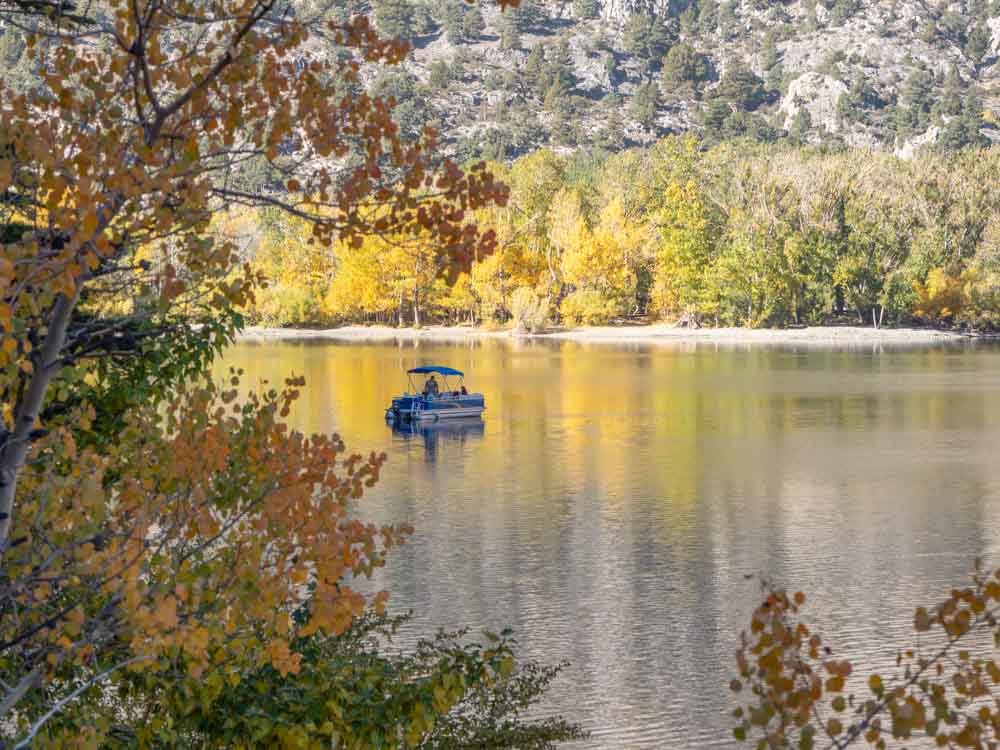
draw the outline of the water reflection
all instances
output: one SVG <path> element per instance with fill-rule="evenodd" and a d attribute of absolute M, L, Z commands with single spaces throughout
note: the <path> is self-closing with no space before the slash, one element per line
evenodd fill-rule
<path fill-rule="evenodd" d="M 573 665 L 554 686 L 544 710 L 572 715 L 595 733 L 589 748 L 695 748 L 732 745 L 729 693 L 734 644 L 758 593 L 742 576 L 759 570 L 811 594 L 810 615 L 843 657 L 893 664 L 892 638 L 907 632 L 915 603 L 931 603 L 966 575 L 975 555 L 1000 563 L 1000 478 L 995 457 L 1000 438 L 1000 348 L 985 345 L 920 348 L 730 347 L 717 345 L 621 346 L 487 339 L 448 344 L 280 342 L 234 347 L 224 363 L 245 368 L 251 381 L 303 374 L 308 382 L 291 418 L 299 429 L 341 433 L 353 451 L 386 450 L 390 456 L 378 486 L 364 497 L 359 515 L 377 522 L 412 522 L 417 535 L 392 557 L 377 584 L 391 590 L 391 607 L 415 612 L 414 629 L 514 626 L 525 655 L 551 662 L 568 658 Z M 488 412 L 472 430 L 428 426 L 413 433 L 394 433 L 384 424 L 384 406 L 404 388 L 407 368 L 434 363 L 464 370 L 469 389 L 485 393 Z"/>
<path fill-rule="evenodd" d="M 449 456 L 449 449 L 454 446 L 459 456 L 469 443 L 481 440 L 485 430 L 485 425 L 482 419 L 477 417 L 455 419 L 433 423 L 409 422 L 396 422 L 390 423 L 393 436 L 402 442 L 407 448 L 415 441 L 422 443 L 429 463 Z"/>

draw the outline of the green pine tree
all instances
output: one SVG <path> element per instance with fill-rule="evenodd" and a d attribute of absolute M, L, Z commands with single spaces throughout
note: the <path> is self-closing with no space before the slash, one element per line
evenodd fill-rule
<path fill-rule="evenodd" d="M 500 43 L 501 50 L 513 50 L 520 49 L 521 45 L 521 37 L 514 9 L 509 8 L 502 12 L 499 23 Z"/>
<path fill-rule="evenodd" d="M 457 44 L 463 41 L 465 32 L 464 25 L 464 20 L 466 9 L 462 0 L 446 0 L 442 8 L 441 24 L 444 30 L 447 40 L 453 44 Z"/>
<path fill-rule="evenodd" d="M 413 32 L 415 14 L 413 5 L 408 0 L 377 0 L 374 5 L 375 22 L 379 32 L 386 36 L 407 39 Z"/>
<path fill-rule="evenodd" d="M 805 145 L 808 141 L 808 136 L 812 126 L 812 122 L 810 114 L 805 107 L 800 107 L 793 120 L 788 132 L 789 141 L 793 144 L 799 146 Z"/>
<path fill-rule="evenodd" d="M 572 56 L 566 38 L 562 37 L 554 47 L 549 49 L 548 70 L 549 79 L 558 81 L 562 87 L 569 91 L 576 87 L 577 81 Z"/>
<path fill-rule="evenodd" d="M 688 44 L 681 42 L 671 48 L 663 60 L 661 74 L 664 86 L 667 91 L 683 88 L 695 88 L 702 82 L 709 79 L 709 67 L 707 58 Z"/>
<path fill-rule="evenodd" d="M 629 102 L 629 115 L 641 126 L 648 129 L 654 125 L 658 106 L 659 92 L 657 84 L 653 81 L 647 81 L 639 86 Z"/>
<path fill-rule="evenodd" d="M 741 61 L 734 61 L 727 68 L 718 88 L 718 94 L 729 101 L 738 109 L 744 111 L 751 111 L 763 104 L 767 97 L 764 87 L 764 82 Z"/>
<path fill-rule="evenodd" d="M 989 50 L 990 42 L 990 33 L 984 24 L 978 22 L 969 33 L 964 49 L 964 53 L 973 63 L 977 67 L 982 64 Z"/>
<path fill-rule="evenodd" d="M 471 5 L 466 9 L 462 19 L 462 34 L 465 39 L 474 41 L 479 39 L 486 28 L 486 25 L 481 12 L 477 5 Z"/>

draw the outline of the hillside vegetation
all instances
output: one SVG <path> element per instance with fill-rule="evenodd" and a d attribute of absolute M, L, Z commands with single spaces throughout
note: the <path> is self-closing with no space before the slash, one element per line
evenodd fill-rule
<path fill-rule="evenodd" d="M 1000 137 L 994 118 L 1000 104 L 1000 2 L 989 0 L 926 2 L 919 0 L 802 0 L 794 3 L 759 0 L 577 0 L 566 2 L 523 1 L 516 11 L 471 6 L 459 0 L 374 0 L 375 19 L 382 31 L 408 39 L 415 49 L 404 71 L 371 73 L 372 91 L 395 96 L 403 107 L 403 125 L 414 128 L 424 121 L 436 122 L 460 157 L 510 158 L 546 144 L 563 149 L 594 145 L 613 150 L 630 145 L 648 144 L 668 133 L 695 131 L 709 141 L 734 137 L 870 147 L 910 154 L 923 145 L 936 144 L 949 148 L 983 144 Z"/>
<path fill-rule="evenodd" d="M 822 143 L 877 148 L 908 155 L 928 143 L 954 149 L 1000 139 L 996 121 L 1000 99 L 1000 0 L 800 0 L 794 3 L 765 0 L 523 0 L 517 10 L 469 4 L 459 0 L 347 0 L 327 12 L 338 19 L 371 12 L 380 32 L 408 40 L 414 49 L 403 66 L 368 66 L 362 76 L 371 94 L 396 97 L 402 130 L 416 133 L 428 122 L 446 135 L 447 150 L 460 158 L 509 159 L 545 145 L 561 149 L 647 145 L 666 134 L 694 131 L 709 142 L 739 136 L 767 142 L 785 138 L 797 143 Z M 32 74 L 18 29 L 0 30 L 0 54 L 8 84 L 26 85 Z M 335 57 L 337 47 L 318 37 L 305 53 L 314 58 Z M 311 2 L 296 5 L 311 11 Z"/>

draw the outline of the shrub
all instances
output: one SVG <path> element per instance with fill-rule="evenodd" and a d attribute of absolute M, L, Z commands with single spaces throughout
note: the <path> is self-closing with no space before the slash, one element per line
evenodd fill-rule
<path fill-rule="evenodd" d="M 989 329 L 994 330 L 1000 328 L 1000 273 L 996 272 L 984 273 L 973 269 L 963 273 L 964 286 L 963 290 L 966 304 L 962 311 L 956 315 L 956 322 L 977 329 Z"/>
<path fill-rule="evenodd" d="M 588 325 L 599 325 L 608 323 L 621 315 L 621 307 L 617 300 L 610 298 L 596 290 L 578 290 L 567 296 L 560 305 L 560 315 L 567 326 Z"/>
<path fill-rule="evenodd" d="M 308 288 L 278 283 L 259 293 L 255 311 L 251 318 L 263 325 L 281 327 L 314 324 L 328 322 L 330 318 L 321 308 L 320 299 Z"/>

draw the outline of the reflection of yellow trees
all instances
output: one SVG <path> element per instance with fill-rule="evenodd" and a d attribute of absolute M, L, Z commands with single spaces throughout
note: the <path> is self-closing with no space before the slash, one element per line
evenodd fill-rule
<path fill-rule="evenodd" d="M 816 486 L 816 492 L 826 492 L 838 471 L 816 472 L 838 454 L 856 458 L 852 471 L 883 478 L 884 471 L 868 453 L 871 444 L 883 458 L 897 439 L 918 440 L 933 431 L 985 427 L 1000 421 L 1000 406 L 972 395 L 956 398 L 955 372 L 975 389 L 977 375 L 954 360 L 970 354 L 945 351 L 882 353 L 875 358 L 856 351 L 793 351 L 759 348 L 708 350 L 704 347 L 618 347 L 590 344 L 486 339 L 451 343 L 322 344 L 285 342 L 234 346 L 225 361 L 248 370 L 247 383 L 263 377 L 275 382 L 292 371 L 308 381 L 290 419 L 297 427 L 323 433 L 351 428 L 345 438 L 361 451 L 383 447 L 390 437 L 381 415 L 390 398 L 406 388 L 405 369 L 432 361 L 465 370 L 470 388 L 486 393 L 485 436 L 465 453 L 443 446 L 436 461 L 458 460 L 452 513 L 489 515 L 496 524 L 512 513 L 556 514 L 580 499 L 599 504 L 599 511 L 614 522 L 627 522 L 639 499 L 652 503 L 652 534 L 685 555 L 693 525 L 705 512 L 721 513 L 718 497 L 770 497 L 769 503 L 739 511 L 753 518 L 788 513 L 787 504 L 795 501 L 794 487 Z M 406 482 L 390 514 L 409 519 L 414 495 L 429 478 L 414 467 L 427 463 L 420 439 L 406 456 L 391 455 L 386 471 L 390 481 Z M 557 532 L 547 526 L 531 533 L 549 543 Z M 910 388 L 906 379 L 916 375 L 922 385 Z"/>

